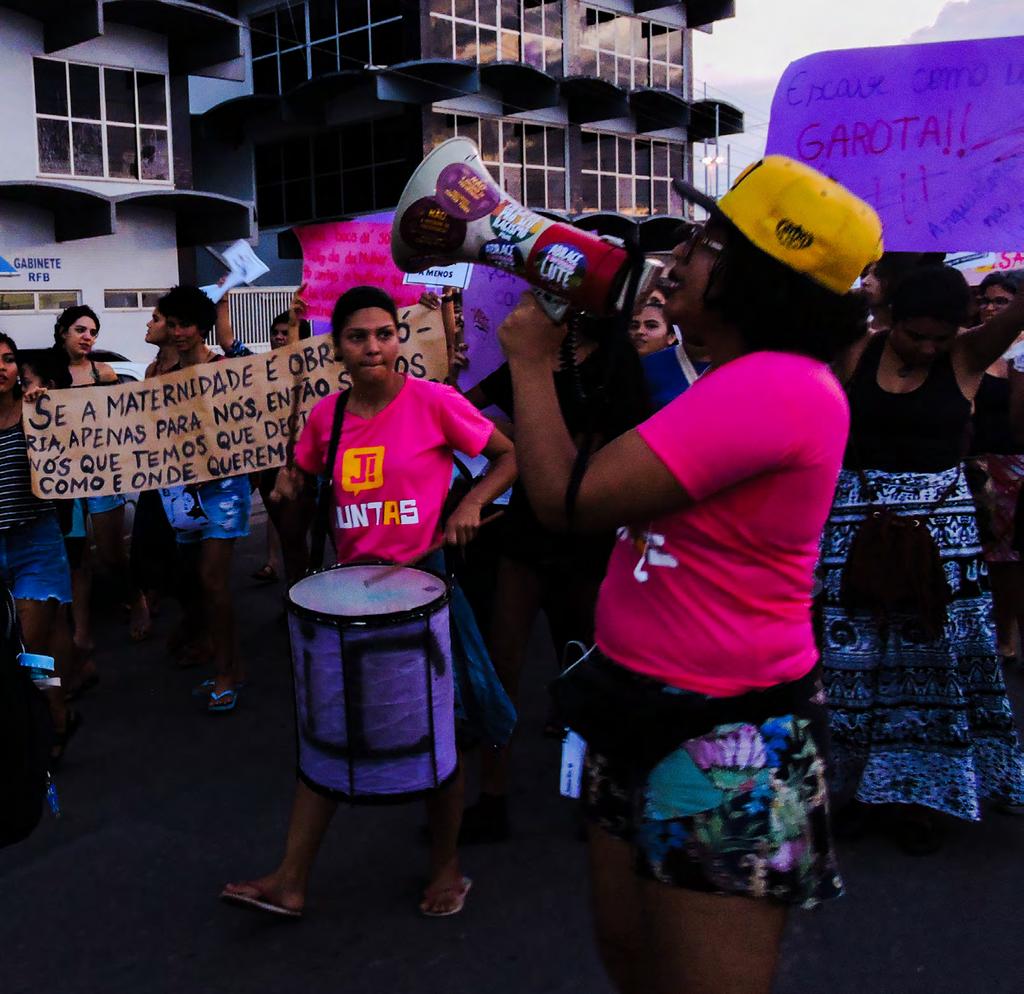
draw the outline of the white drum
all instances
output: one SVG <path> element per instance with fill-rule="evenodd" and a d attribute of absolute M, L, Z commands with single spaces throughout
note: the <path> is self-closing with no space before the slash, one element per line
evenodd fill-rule
<path fill-rule="evenodd" d="M 378 583 L 366 584 L 389 566 L 365 564 L 335 567 L 303 578 L 289 589 L 288 609 L 295 691 L 299 774 L 315 789 L 326 789 L 355 801 L 402 799 L 442 785 L 456 770 L 457 762 L 447 580 L 422 568 L 396 569 Z"/>

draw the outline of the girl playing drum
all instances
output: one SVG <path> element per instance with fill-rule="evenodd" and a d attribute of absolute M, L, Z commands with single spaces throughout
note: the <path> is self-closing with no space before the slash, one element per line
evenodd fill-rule
<path fill-rule="evenodd" d="M 481 510 L 511 485 L 517 472 L 511 442 L 451 387 L 403 376 L 394 369 L 399 349 L 396 305 L 386 293 L 375 287 L 357 287 L 340 296 L 330 320 L 336 352 L 352 379 L 332 474 L 334 501 L 334 538 L 338 564 L 386 560 L 405 564 L 423 560 L 442 538 L 440 517 L 451 479 L 453 450 L 489 457 L 491 472 L 463 498 L 446 522 L 442 535 L 448 544 L 466 545 L 479 530 Z M 337 805 L 337 798 L 300 780 L 296 788 L 284 859 L 274 871 L 259 879 L 225 886 L 223 899 L 292 918 L 302 914 L 311 866 Z M 431 840 L 430 879 L 419 908 L 428 917 L 460 912 L 471 882 L 460 871 L 456 845 L 462 809 L 463 786 L 461 767 L 451 782 L 428 795 L 427 808 Z M 314 475 L 324 471 L 339 393 L 316 404 L 295 448 L 295 466 L 281 469 L 276 491 L 294 510 L 311 487 Z M 294 554 L 295 544 L 286 540 L 286 555 Z"/>

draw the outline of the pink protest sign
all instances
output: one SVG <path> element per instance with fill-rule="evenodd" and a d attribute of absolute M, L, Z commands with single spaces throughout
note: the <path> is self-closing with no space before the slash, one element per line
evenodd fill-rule
<path fill-rule="evenodd" d="M 1024 241 L 1024 37 L 823 52 L 791 63 L 783 75 L 773 100 L 767 150 L 796 158 L 835 178 L 873 205 L 883 218 L 885 249 L 900 251 L 994 251 Z"/>
<path fill-rule="evenodd" d="M 505 361 L 498 340 L 498 329 L 506 316 L 514 309 L 522 293 L 531 288 L 524 280 L 499 269 L 477 265 L 473 269 L 469 285 L 463 292 L 463 336 L 468 348 L 469 366 L 458 374 L 459 385 L 464 390 L 470 389 Z"/>
<path fill-rule="evenodd" d="M 338 296 L 351 287 L 361 285 L 374 285 L 386 290 L 400 307 L 417 303 L 423 288 L 402 285 L 403 274 L 392 262 L 390 243 L 391 222 L 382 220 L 357 220 L 302 226 L 294 229 L 303 249 L 303 281 L 309 285 L 304 295 L 310 315 L 317 318 L 329 318 Z"/>

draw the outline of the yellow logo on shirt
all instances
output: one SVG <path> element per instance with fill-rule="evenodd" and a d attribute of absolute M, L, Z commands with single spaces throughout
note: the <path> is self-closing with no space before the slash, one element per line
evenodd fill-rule
<path fill-rule="evenodd" d="M 344 451 L 342 463 L 342 486 L 345 491 L 357 495 L 363 491 L 381 488 L 384 484 L 383 467 L 385 449 L 384 445 L 359 448 L 349 448 Z"/>

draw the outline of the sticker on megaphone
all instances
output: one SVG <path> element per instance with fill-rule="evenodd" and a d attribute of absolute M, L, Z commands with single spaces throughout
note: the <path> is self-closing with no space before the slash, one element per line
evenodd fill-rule
<path fill-rule="evenodd" d="M 626 304 L 627 282 L 634 259 L 625 248 L 565 223 L 543 217 L 502 192 L 485 168 L 475 145 L 466 138 L 453 138 L 436 147 L 413 173 L 398 204 L 392 230 L 392 256 L 397 267 L 405 273 L 454 262 L 473 262 L 500 268 L 520 276 L 539 289 L 592 314 L 605 315 L 621 311 Z M 662 266 L 649 259 L 644 264 L 638 294 L 645 293 Z"/>

